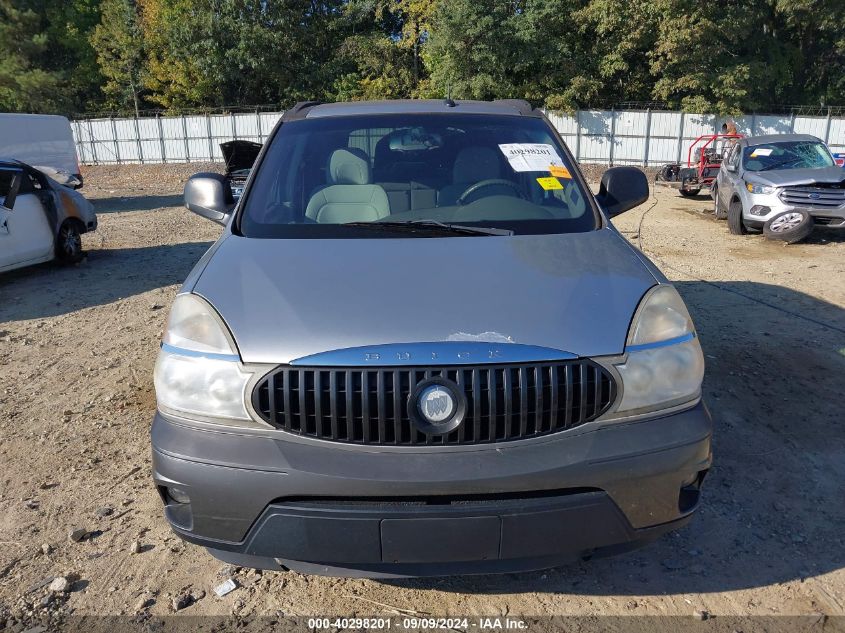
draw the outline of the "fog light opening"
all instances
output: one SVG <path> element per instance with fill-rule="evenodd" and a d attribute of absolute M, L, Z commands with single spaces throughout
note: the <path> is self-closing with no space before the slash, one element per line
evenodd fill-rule
<path fill-rule="evenodd" d="M 750 215 L 763 216 L 768 215 L 771 211 L 770 207 L 761 205 L 754 205 L 750 210 Z"/>
<path fill-rule="evenodd" d="M 703 470 L 697 472 L 690 476 L 682 482 L 679 493 L 678 508 L 681 513 L 691 512 L 699 504 L 701 485 L 708 471 Z"/>
<path fill-rule="evenodd" d="M 167 487 L 165 490 L 167 501 L 182 505 L 190 504 L 190 497 L 186 491 L 177 487 Z"/>

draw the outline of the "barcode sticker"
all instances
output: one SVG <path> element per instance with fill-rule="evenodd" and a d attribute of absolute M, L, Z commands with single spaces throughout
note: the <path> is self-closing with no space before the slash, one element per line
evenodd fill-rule
<path fill-rule="evenodd" d="M 534 144 L 514 143 L 512 144 L 500 144 L 499 148 L 503 152 L 513 170 L 517 172 L 529 172 L 533 171 L 548 172 L 550 165 L 563 166 L 563 162 L 554 147 L 548 144 Z"/>

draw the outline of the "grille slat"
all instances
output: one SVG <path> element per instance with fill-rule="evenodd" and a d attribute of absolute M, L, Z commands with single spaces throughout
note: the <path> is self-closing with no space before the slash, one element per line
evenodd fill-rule
<path fill-rule="evenodd" d="M 404 416 L 402 412 L 401 399 L 401 374 L 399 370 L 392 371 L 392 387 L 393 405 L 392 414 L 394 421 L 394 433 L 396 443 L 404 443 L 403 420 Z"/>
<path fill-rule="evenodd" d="M 543 426 L 544 398 L 544 389 L 543 376 L 545 368 L 535 366 L 533 369 L 534 373 L 535 391 L 535 404 L 534 431 L 537 432 L 541 431 Z"/>
<path fill-rule="evenodd" d="M 322 404 L 322 383 L 321 385 L 322 372 L 318 371 L 313 372 L 314 396 L 314 407 L 315 427 L 322 432 L 323 427 Z"/>
<path fill-rule="evenodd" d="M 574 368 L 569 365 L 564 366 L 565 376 L 565 385 L 564 392 L 565 396 L 564 417 L 564 428 L 568 428 L 572 425 L 573 413 L 573 401 L 574 387 L 573 378 Z"/>
<path fill-rule="evenodd" d="M 330 389 L 329 394 L 331 429 L 331 437 L 335 438 L 339 437 L 338 407 L 336 398 L 332 397 L 332 394 L 337 394 L 338 390 L 337 381 L 337 372 L 333 371 L 330 371 Z"/>
<path fill-rule="evenodd" d="M 520 404 L 519 427 L 518 433 L 520 437 L 525 437 L 529 435 L 528 430 L 528 418 L 529 414 L 528 405 L 528 367 L 518 367 L 519 383 L 519 400 Z"/>
<path fill-rule="evenodd" d="M 551 406 L 549 430 L 552 431 L 557 428 L 558 421 L 559 395 L 558 386 L 559 368 L 555 365 L 550 366 L 550 386 L 549 384 Z"/>
<path fill-rule="evenodd" d="M 816 187 L 787 187 L 780 194 L 780 198 L 785 203 L 801 207 L 824 209 L 833 209 L 845 204 L 845 180 L 842 183 Z"/>
<path fill-rule="evenodd" d="M 286 370 L 282 373 L 283 379 L 282 387 L 283 391 L 283 400 L 284 406 L 283 410 L 285 418 L 285 424 L 289 430 L 298 430 L 293 427 L 293 417 L 291 414 L 291 399 L 292 389 L 290 385 L 290 370 Z"/>
<path fill-rule="evenodd" d="M 315 368 L 282 366 L 261 379 L 254 388 L 252 405 L 260 417 L 280 430 L 328 441 L 368 445 L 396 446 L 433 445 L 468 445 L 517 440 L 546 435 L 578 426 L 603 415 L 615 398 L 616 388 L 611 374 L 601 366 L 588 360 L 466 367 Z M 456 383 L 467 400 L 466 418 L 457 429 L 444 435 L 422 433 L 412 422 L 407 410 L 409 395 L 421 381 L 433 377 L 446 378 Z"/>
<path fill-rule="evenodd" d="M 587 398 L 588 396 L 588 385 L 587 366 L 582 364 L 579 368 L 580 370 L 580 377 L 579 381 L 580 395 L 578 410 L 579 415 L 577 424 L 582 424 L 586 419 L 588 404 Z"/>
<path fill-rule="evenodd" d="M 473 429 L 472 440 L 476 441 L 480 441 L 482 434 L 482 409 L 481 372 L 479 371 L 472 371 L 472 398 L 470 403 L 473 419 Z M 463 425 L 468 425 L 466 421 Z"/>
<path fill-rule="evenodd" d="M 353 390 L 353 378 L 356 372 L 345 372 L 345 385 L 344 389 L 345 401 L 345 416 L 341 419 L 345 421 L 345 435 L 350 441 L 355 442 L 356 419 L 354 406 L 355 402 Z"/>
<path fill-rule="evenodd" d="M 488 437 L 489 441 L 494 441 L 499 437 L 498 433 L 497 404 L 497 375 L 499 370 L 491 367 L 488 373 L 488 388 L 489 414 L 489 420 Z"/>
<path fill-rule="evenodd" d="M 513 398 L 505 398 L 505 404 L 503 431 L 503 438 L 507 440 L 511 435 L 510 423 L 513 419 Z M 504 379 L 503 383 L 504 387 L 504 392 L 507 394 L 512 394 L 514 390 L 513 381 L 512 370 L 509 368 L 504 370 Z"/>

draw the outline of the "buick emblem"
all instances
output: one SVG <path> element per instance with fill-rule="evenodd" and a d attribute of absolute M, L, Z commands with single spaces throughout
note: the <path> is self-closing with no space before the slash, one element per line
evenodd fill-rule
<path fill-rule="evenodd" d="M 446 388 L 438 384 L 434 384 L 424 389 L 418 399 L 418 406 L 423 417 L 432 424 L 439 424 L 450 418 L 455 409 L 455 398 Z"/>
<path fill-rule="evenodd" d="M 446 434 L 458 427 L 463 419 L 467 408 L 466 398 L 461 387 L 444 377 L 437 376 L 425 380 L 417 384 L 409 396 L 408 403 L 408 409 L 411 419 L 417 428 L 424 433 L 431 434 Z"/>

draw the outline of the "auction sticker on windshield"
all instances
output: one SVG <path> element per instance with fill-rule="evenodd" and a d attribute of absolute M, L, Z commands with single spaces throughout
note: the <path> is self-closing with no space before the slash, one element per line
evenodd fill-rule
<path fill-rule="evenodd" d="M 544 190 L 556 190 L 563 189 L 563 186 L 557 178 L 553 177 L 541 177 L 536 180 L 541 186 Z"/>
<path fill-rule="evenodd" d="M 559 178 L 572 179 L 572 176 L 568 169 L 564 166 L 550 165 L 548 169 L 552 176 Z"/>
<path fill-rule="evenodd" d="M 548 144 L 512 143 L 514 144 L 500 144 L 499 148 L 503 152 L 513 170 L 517 172 L 548 171 L 550 165 L 562 166 L 563 162 L 554 147 Z"/>

